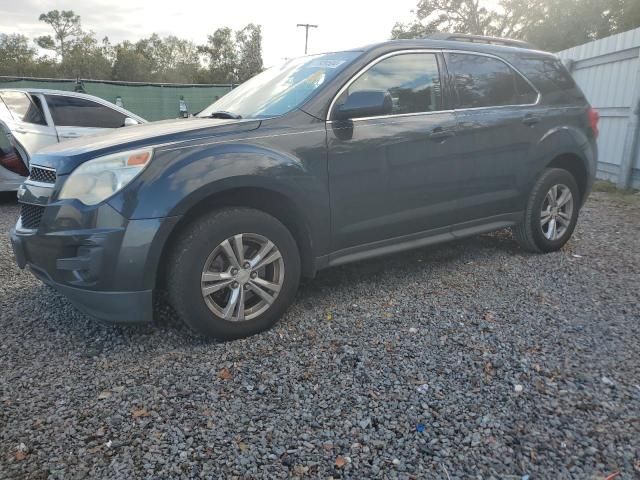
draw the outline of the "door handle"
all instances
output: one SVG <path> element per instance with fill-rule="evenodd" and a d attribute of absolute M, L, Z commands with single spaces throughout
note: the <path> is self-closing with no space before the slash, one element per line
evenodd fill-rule
<path fill-rule="evenodd" d="M 76 138 L 80 136 L 78 133 L 74 132 L 68 132 L 63 135 L 63 136 L 67 138 Z"/>
<path fill-rule="evenodd" d="M 18 127 L 13 130 L 17 133 L 27 133 L 27 130 L 19 127 Z"/>
<path fill-rule="evenodd" d="M 523 123 L 528 126 L 533 126 L 539 123 L 542 120 L 538 117 L 530 114 L 527 114 L 522 120 Z"/>
<path fill-rule="evenodd" d="M 435 127 L 428 135 L 430 140 L 442 143 L 451 137 L 455 135 L 454 131 L 450 129 L 445 129 L 442 127 Z"/>

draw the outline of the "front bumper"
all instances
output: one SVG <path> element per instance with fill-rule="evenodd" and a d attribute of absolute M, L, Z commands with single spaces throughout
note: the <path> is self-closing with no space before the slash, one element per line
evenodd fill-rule
<path fill-rule="evenodd" d="M 28 267 L 33 274 L 46 284 L 52 287 L 67 298 L 77 308 L 86 314 L 103 321 L 118 323 L 139 323 L 152 321 L 153 290 L 135 291 L 97 291 L 74 287 L 53 281 L 46 271 L 32 264 L 27 263 L 24 240 L 12 230 L 11 235 L 11 241 L 18 264 L 21 268 Z"/>
<path fill-rule="evenodd" d="M 36 205 L 44 209 L 38 228 L 25 229 L 20 219 L 10 235 L 16 261 L 21 268 L 28 268 L 35 276 L 67 297 L 77 308 L 90 315 L 104 321 L 129 323 L 148 322 L 152 320 L 153 291 L 159 257 L 166 238 L 178 217 L 132 220 L 128 220 L 106 203 L 90 208 L 75 200 Z M 33 201 L 34 196 L 24 195 L 20 201 Z M 25 189 L 31 189 L 27 182 Z"/>

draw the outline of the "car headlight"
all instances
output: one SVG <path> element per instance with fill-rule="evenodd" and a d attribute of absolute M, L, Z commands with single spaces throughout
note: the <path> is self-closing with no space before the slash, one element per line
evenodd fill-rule
<path fill-rule="evenodd" d="M 64 184 L 58 198 L 63 199 L 76 199 L 87 205 L 95 205 L 110 197 L 130 183 L 142 171 L 152 158 L 153 149 L 141 149 L 111 154 L 93 159 L 82 164 L 74 170 Z"/>

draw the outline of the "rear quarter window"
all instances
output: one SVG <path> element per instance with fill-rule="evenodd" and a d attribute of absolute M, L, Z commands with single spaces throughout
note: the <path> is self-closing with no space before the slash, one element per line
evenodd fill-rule
<path fill-rule="evenodd" d="M 515 56 L 511 59 L 513 64 L 524 73 L 542 94 L 544 102 L 550 104 L 569 104 L 586 101 L 584 95 L 575 82 L 571 75 L 566 69 L 559 59 L 553 57 L 525 56 Z"/>

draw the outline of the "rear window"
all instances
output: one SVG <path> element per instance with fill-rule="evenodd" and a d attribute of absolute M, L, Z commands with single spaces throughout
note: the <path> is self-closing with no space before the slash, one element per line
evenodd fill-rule
<path fill-rule="evenodd" d="M 479 55 L 454 53 L 447 55 L 447 67 L 458 98 L 457 108 L 471 108 L 535 104 L 538 95 L 534 88 L 517 72 L 504 62 L 495 58 Z"/>
<path fill-rule="evenodd" d="M 3 92 L 0 96 L 14 119 L 14 120 L 23 122 L 41 125 L 46 125 L 46 121 L 41 107 L 39 103 L 35 103 L 30 96 L 23 92 Z"/>
<path fill-rule="evenodd" d="M 54 122 L 56 126 L 66 126 L 100 128 L 118 128 L 123 126 L 126 117 L 125 115 L 102 104 L 81 98 L 58 95 L 48 95 L 46 98 Z"/>

